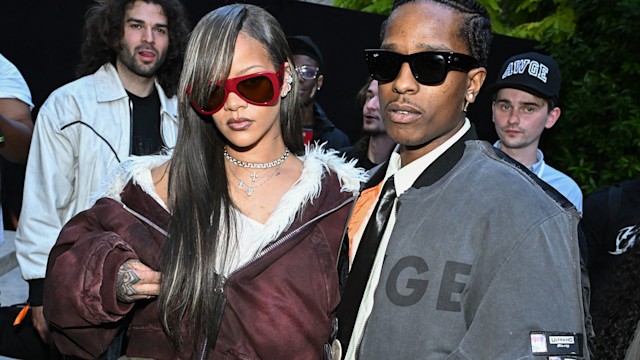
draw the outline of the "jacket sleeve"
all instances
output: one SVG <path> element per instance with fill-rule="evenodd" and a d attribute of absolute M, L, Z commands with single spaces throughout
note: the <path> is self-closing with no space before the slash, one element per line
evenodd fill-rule
<path fill-rule="evenodd" d="M 548 219 L 525 234 L 519 245 L 499 270 L 490 284 L 476 312 L 469 317 L 468 331 L 456 352 L 448 359 L 546 359 L 554 355 L 559 356 L 566 355 L 566 343 L 561 347 L 539 346 L 540 334 L 544 335 L 548 342 L 553 335 L 581 334 L 572 341 L 582 341 L 575 346 L 583 353 L 578 359 L 589 359 L 585 333 L 585 311 L 582 297 L 583 287 L 581 276 L 580 257 L 578 246 L 577 229 L 561 218 L 569 215 L 562 214 Z M 552 353 L 545 356 L 535 353 L 534 349 L 540 350 L 545 347 Z M 565 234 L 571 234 L 569 238 Z"/>
<path fill-rule="evenodd" d="M 32 140 L 25 175 L 24 195 L 20 221 L 16 236 L 16 255 L 22 272 L 23 278 L 27 281 L 44 278 L 45 274 L 48 254 L 56 239 L 64 223 L 71 216 L 66 214 L 74 209 L 68 209 L 68 205 L 74 195 L 73 191 L 75 180 L 73 142 L 58 128 L 56 118 L 51 109 L 54 105 L 45 104 L 38 115 Z M 33 289 L 30 289 L 30 302 L 34 305 L 41 305 L 41 292 L 33 298 Z"/>
<path fill-rule="evenodd" d="M 118 223 L 113 221 L 113 212 L 100 211 L 101 208 L 114 208 L 113 203 L 100 201 L 90 209 L 80 213 L 66 224 L 50 254 L 45 287 L 44 305 L 45 316 L 49 323 L 55 345 L 63 353 L 86 358 L 95 358 L 105 351 L 125 322 L 125 317 L 133 308 L 133 304 L 119 302 L 116 297 L 116 284 L 118 268 L 126 261 L 138 257 L 129 244 L 116 233 L 120 231 Z M 107 228 L 100 223 L 110 224 Z"/>

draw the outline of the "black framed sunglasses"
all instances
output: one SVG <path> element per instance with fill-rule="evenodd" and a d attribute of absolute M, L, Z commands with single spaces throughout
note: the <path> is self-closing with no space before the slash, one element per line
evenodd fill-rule
<path fill-rule="evenodd" d="M 449 71 L 454 70 L 464 72 L 468 71 L 479 66 L 478 60 L 468 55 L 451 52 L 422 52 L 405 55 L 382 49 L 367 49 L 365 52 L 365 57 L 371 77 L 376 80 L 383 83 L 390 82 L 396 79 L 404 62 L 409 64 L 413 75 L 418 82 L 423 85 L 436 85 L 442 83 L 445 79 Z"/>

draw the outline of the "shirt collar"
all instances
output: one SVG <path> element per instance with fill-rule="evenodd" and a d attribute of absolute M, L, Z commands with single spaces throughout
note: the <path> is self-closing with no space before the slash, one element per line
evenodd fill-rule
<path fill-rule="evenodd" d="M 541 172 L 543 168 L 544 160 L 543 152 L 539 149 L 537 149 L 536 156 L 536 163 L 535 163 L 530 166 L 526 166 L 526 168 L 540 177 L 541 176 Z M 500 149 L 502 144 L 501 140 L 497 140 L 493 145 L 493 147 Z"/>
<path fill-rule="evenodd" d="M 399 151 L 401 145 L 397 145 L 390 157 L 389 163 L 384 180 L 385 181 L 391 176 L 395 174 L 394 178 L 397 196 L 399 196 L 412 186 L 419 176 L 437 159 L 463 136 L 471 127 L 470 121 L 466 118 L 461 129 L 443 143 L 428 153 L 410 163 L 403 167 L 401 165 L 401 161 Z"/>

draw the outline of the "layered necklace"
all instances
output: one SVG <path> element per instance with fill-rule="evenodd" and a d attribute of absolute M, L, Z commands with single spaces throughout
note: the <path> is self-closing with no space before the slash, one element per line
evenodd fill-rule
<path fill-rule="evenodd" d="M 228 154 L 226 147 L 224 147 L 223 155 L 232 164 L 245 169 L 254 169 L 249 173 L 250 180 L 246 181 L 238 176 L 232 167 L 229 168 L 231 173 L 238 181 L 238 189 L 243 190 L 248 197 L 252 196 L 256 188 L 265 184 L 274 176 L 280 173 L 279 167 L 288 157 L 290 152 L 288 148 L 285 148 L 285 151 L 281 157 L 269 163 L 251 163 L 242 161 L 234 158 Z M 275 168 L 273 172 L 261 181 L 258 181 L 260 177 L 255 169 L 270 169 Z"/>

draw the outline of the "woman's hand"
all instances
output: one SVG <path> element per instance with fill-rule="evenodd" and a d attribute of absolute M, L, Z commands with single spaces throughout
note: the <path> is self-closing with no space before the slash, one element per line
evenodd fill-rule
<path fill-rule="evenodd" d="M 131 303 L 137 300 L 144 300 L 159 295 L 161 273 L 153 270 L 136 259 L 132 259 L 125 262 L 120 268 L 118 272 L 116 291 L 117 299 L 122 302 Z"/>

